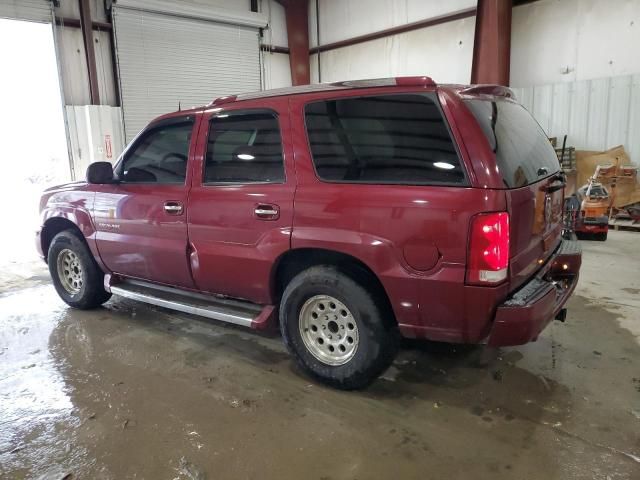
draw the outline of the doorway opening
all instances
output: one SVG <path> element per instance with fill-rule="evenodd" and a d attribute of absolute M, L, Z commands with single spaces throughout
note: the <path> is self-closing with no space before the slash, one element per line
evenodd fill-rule
<path fill-rule="evenodd" d="M 0 158 L 2 162 L 3 226 L 0 238 L 0 293 L 11 288 L 28 285 L 30 278 L 43 274 L 43 264 L 37 257 L 34 242 L 34 235 L 39 223 L 39 197 L 45 188 L 71 180 L 66 135 L 53 32 L 51 24 L 15 20 L 0 19 L 0 62 L 3 72 L 0 76 Z"/>

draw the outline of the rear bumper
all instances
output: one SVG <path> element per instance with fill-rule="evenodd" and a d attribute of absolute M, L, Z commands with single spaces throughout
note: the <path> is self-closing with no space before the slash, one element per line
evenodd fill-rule
<path fill-rule="evenodd" d="M 596 217 L 588 217 L 579 219 L 576 223 L 575 231 L 579 232 L 588 233 L 606 233 L 608 230 L 608 225 L 609 221 L 608 216 L 604 216 Z"/>
<path fill-rule="evenodd" d="M 536 276 L 521 288 L 507 300 L 498 306 L 493 325 L 488 338 L 488 345 L 493 346 L 507 346 L 520 345 L 536 340 L 539 335 L 548 324 L 562 309 L 575 289 L 578 279 L 581 262 L 581 248 L 576 240 L 563 240 L 554 254 Z"/>

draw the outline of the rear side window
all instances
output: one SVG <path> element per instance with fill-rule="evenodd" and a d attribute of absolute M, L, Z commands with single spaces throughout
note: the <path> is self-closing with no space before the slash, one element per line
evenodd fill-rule
<path fill-rule="evenodd" d="M 540 126 L 526 109 L 519 104 L 508 100 L 487 100 L 474 99 L 464 101 L 471 111 L 480 125 L 496 157 L 497 165 L 505 184 L 509 188 L 514 188 L 526 186 L 558 171 L 560 167 L 557 156 L 546 135 Z"/>
<path fill-rule="evenodd" d="M 466 180 L 455 148 L 439 107 L 430 96 L 417 94 L 392 95 L 352 98 L 317 102 L 309 104 L 305 107 L 306 126 L 314 165 L 319 178 L 326 181 L 357 183 L 390 184 L 460 184 Z"/>
<path fill-rule="evenodd" d="M 234 113 L 217 116 L 211 119 L 210 124 L 204 175 L 204 183 L 279 183 L 284 182 L 284 170 L 280 131 L 277 118 L 273 112 L 256 111 L 249 113 Z"/>

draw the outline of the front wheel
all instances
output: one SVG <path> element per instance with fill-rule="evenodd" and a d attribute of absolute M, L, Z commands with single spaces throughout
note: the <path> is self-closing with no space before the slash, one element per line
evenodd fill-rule
<path fill-rule="evenodd" d="M 304 271 L 296 276 L 285 289 L 280 306 L 280 328 L 286 345 L 301 367 L 315 378 L 334 387 L 344 389 L 354 389 L 366 387 L 391 364 L 397 350 L 398 336 L 394 323 L 384 314 L 385 308 L 360 284 L 334 268 L 326 266 L 317 266 Z"/>
<path fill-rule="evenodd" d="M 91 309 L 99 306 L 108 300 L 112 296 L 104 289 L 103 282 L 104 274 L 100 269 L 86 243 L 73 230 L 66 230 L 59 233 L 53 238 L 47 254 L 47 261 L 52 280 L 58 294 L 68 305 L 80 309 Z"/>

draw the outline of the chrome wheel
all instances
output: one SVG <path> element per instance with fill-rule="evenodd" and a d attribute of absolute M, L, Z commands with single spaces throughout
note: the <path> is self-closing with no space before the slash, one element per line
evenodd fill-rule
<path fill-rule="evenodd" d="M 75 252 L 69 249 L 62 249 L 57 256 L 57 268 L 58 276 L 63 287 L 67 292 L 73 295 L 79 293 L 82 287 L 84 279 L 81 261 Z"/>
<path fill-rule="evenodd" d="M 308 351 L 317 359 L 325 364 L 333 366 L 343 365 L 353 358 L 357 350 L 359 338 L 357 323 L 348 308 L 341 302 L 335 298 L 327 295 L 317 295 L 308 299 L 301 308 L 299 319 L 299 328 L 302 339 Z"/>

